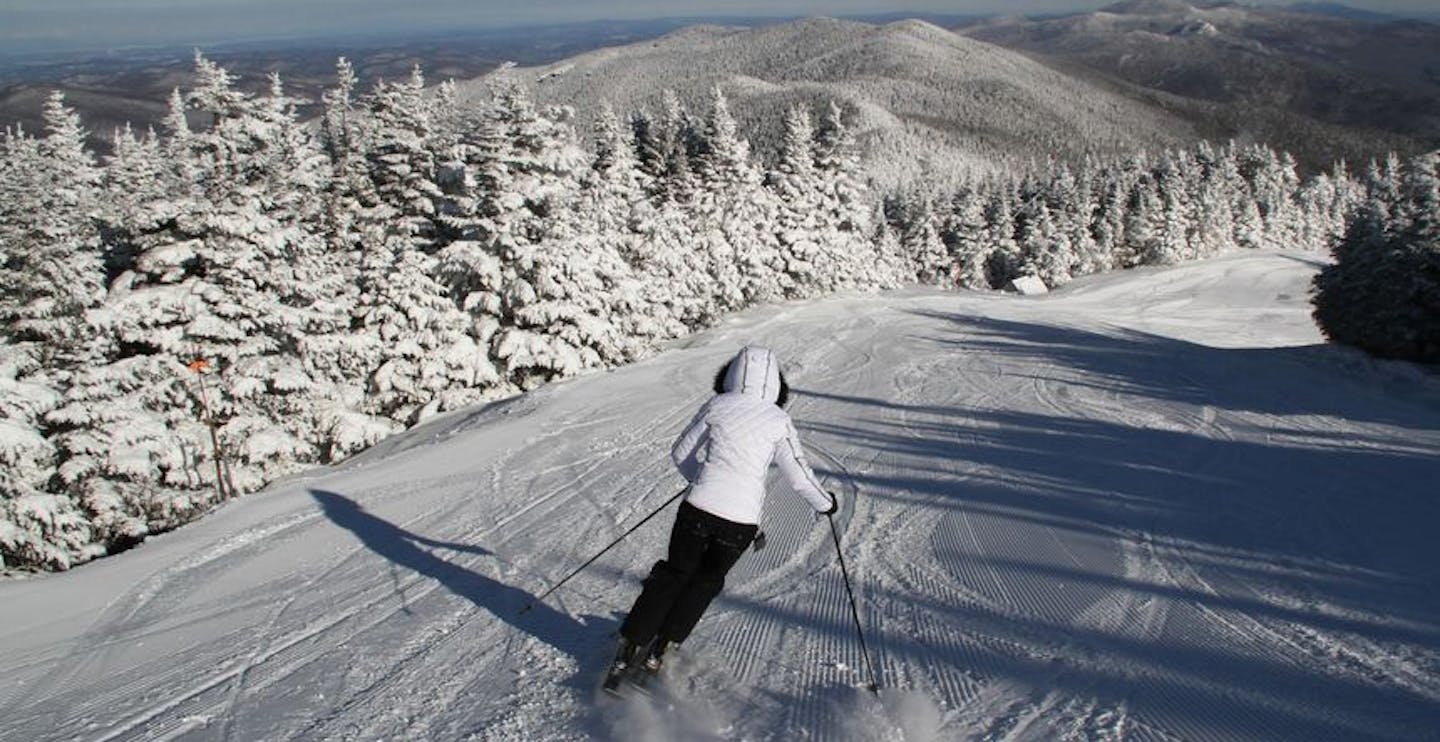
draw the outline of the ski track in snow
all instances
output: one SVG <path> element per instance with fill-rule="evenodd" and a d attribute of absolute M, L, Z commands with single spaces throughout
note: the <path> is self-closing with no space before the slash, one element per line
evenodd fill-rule
<path fill-rule="evenodd" d="M 445 416 L 338 467 L 281 484 L 133 551 L 65 574 L 0 584 L 13 625 L 0 629 L 0 740 L 714 739 L 719 740 L 1411 740 L 1440 739 L 1440 550 L 1430 533 L 1440 514 L 1440 382 L 1423 372 L 1320 345 L 1305 304 L 1312 255 L 1249 252 L 1199 264 L 1091 278 L 1041 298 L 911 291 L 755 309 L 632 367 L 570 380 L 510 401 Z M 683 484 L 668 463 L 669 444 L 708 394 L 713 372 L 744 342 L 768 343 L 783 357 L 794 392 L 791 408 L 815 470 L 843 503 L 835 519 L 881 695 L 865 693 L 872 668 L 861 651 L 828 525 L 776 477 L 762 523 L 768 547 L 749 554 L 650 696 L 606 702 L 597 687 L 620 618 L 664 544 L 673 512 L 666 511 L 526 614 L 524 605 L 670 497 Z"/>

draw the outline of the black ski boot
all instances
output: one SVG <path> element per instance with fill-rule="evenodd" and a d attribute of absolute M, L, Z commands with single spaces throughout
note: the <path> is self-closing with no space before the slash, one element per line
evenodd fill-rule
<path fill-rule="evenodd" d="M 622 636 L 619 641 L 616 653 L 603 681 L 602 688 L 607 692 L 614 694 L 618 693 L 621 684 L 634 666 L 639 647 L 628 639 Z"/>
<path fill-rule="evenodd" d="M 663 668 L 665 655 L 678 647 L 677 643 L 661 638 L 657 638 L 650 649 L 641 665 L 642 672 L 640 679 L 642 683 L 654 677 Z"/>

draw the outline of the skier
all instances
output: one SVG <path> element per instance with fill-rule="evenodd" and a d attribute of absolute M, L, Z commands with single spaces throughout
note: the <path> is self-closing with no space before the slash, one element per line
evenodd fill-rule
<path fill-rule="evenodd" d="M 642 668 L 648 675 L 659 671 L 666 653 L 685 640 L 722 586 L 727 573 L 755 539 L 765 494 L 765 477 L 771 462 L 777 463 L 794 489 L 819 513 L 829 516 L 838 508 L 835 496 L 822 488 L 804 458 L 795 427 L 784 409 L 789 393 L 774 353 L 764 347 L 746 346 L 718 372 L 715 381 L 716 395 L 706 402 L 672 447 L 671 458 L 690 485 L 676 516 L 666 558 L 656 562 L 643 584 L 643 589 L 620 628 L 619 646 L 604 686 L 612 691 L 643 652 Z"/>

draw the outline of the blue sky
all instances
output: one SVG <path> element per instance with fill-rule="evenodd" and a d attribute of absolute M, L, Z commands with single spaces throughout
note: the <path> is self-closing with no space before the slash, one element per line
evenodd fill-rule
<path fill-rule="evenodd" d="M 1040 13 L 1094 9 L 1108 3 L 1067 0 L 926 0 L 879 2 L 872 0 L 465 0 L 0 0 L 0 44 L 14 51 L 80 47 L 89 48 L 143 44 L 192 45 L 253 38 L 324 35 L 381 30 L 399 31 L 449 27 L 475 28 L 607 19 L 626 19 L 718 15 L 851 15 L 905 10 L 951 13 Z M 1352 0 L 1348 5 L 1391 12 L 1437 11 L 1440 0 Z"/>

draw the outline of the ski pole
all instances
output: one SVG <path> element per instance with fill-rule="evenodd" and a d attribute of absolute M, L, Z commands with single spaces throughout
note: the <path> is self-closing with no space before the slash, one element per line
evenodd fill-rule
<path fill-rule="evenodd" d="M 578 574 L 658 514 L 676 500 L 683 496 L 689 490 L 688 486 L 666 501 L 585 562 L 541 594 L 530 601 L 519 612 L 523 614 L 529 611 L 538 603 L 542 601 L 560 587 Z"/>
<path fill-rule="evenodd" d="M 871 681 L 867 688 L 870 692 L 878 694 L 879 688 L 877 677 L 868 649 L 863 630 L 861 625 L 855 598 L 841 548 L 838 532 L 834 523 L 833 514 L 827 514 L 830 528 L 850 605 L 852 615 L 866 665 L 869 671 Z"/>

